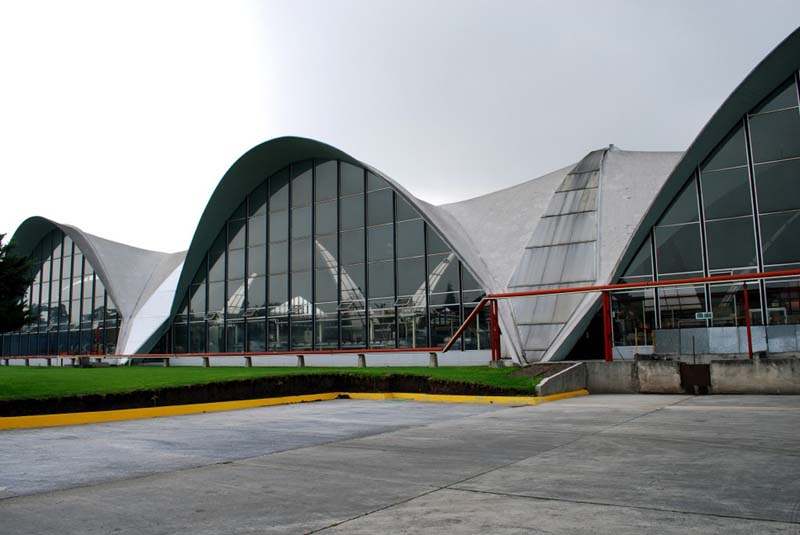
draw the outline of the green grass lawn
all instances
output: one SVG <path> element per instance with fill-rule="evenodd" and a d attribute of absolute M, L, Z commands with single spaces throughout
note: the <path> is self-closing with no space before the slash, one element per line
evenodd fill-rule
<path fill-rule="evenodd" d="M 539 379 L 526 376 L 512 376 L 513 368 L 492 368 L 481 366 L 447 367 L 434 368 L 420 367 L 346 368 L 308 367 L 304 368 L 288 367 L 262 367 L 258 368 L 232 367 L 205 368 L 199 367 L 173 367 L 169 368 L 149 367 L 67 368 L 61 368 L 2 366 L 0 370 L 0 399 L 45 398 L 79 394 L 123 392 L 173 386 L 178 386 L 268 376 L 332 373 L 375 375 L 405 374 L 418 375 L 444 380 L 469 382 L 513 389 L 522 394 L 532 394 Z"/>

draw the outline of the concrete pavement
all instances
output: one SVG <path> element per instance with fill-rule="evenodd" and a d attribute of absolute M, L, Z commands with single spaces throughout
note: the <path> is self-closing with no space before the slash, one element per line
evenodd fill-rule
<path fill-rule="evenodd" d="M 502 408 L 488 405 L 451 405 L 347 400 L 160 419 L 47 429 L 0 431 L 0 533 L 213 533 L 434 533 L 726 533 L 800 534 L 800 397 L 595 395 L 531 407 Z"/>

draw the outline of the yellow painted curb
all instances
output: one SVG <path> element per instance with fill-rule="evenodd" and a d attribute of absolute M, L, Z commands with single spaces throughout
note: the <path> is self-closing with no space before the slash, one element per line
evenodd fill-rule
<path fill-rule="evenodd" d="M 342 397 L 364 400 L 408 400 L 426 402 L 455 403 L 489 403 L 527 405 L 534 405 L 589 394 L 586 389 L 543 397 L 530 396 L 485 396 L 443 395 L 412 393 L 361 393 L 339 392 L 233 401 L 130 409 L 9 417 L 0 417 L 0 430 L 5 429 L 34 428 L 73 425 L 172 416 L 225 411 L 296 403 L 333 400 Z"/>

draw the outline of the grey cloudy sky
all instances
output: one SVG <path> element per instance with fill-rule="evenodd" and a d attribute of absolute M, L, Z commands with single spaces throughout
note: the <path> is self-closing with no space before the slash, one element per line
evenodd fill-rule
<path fill-rule="evenodd" d="M 103 237 L 150 249 L 175 251 L 187 248 L 208 198 L 230 164 L 259 142 L 282 135 L 311 137 L 333 145 L 389 174 L 422 199 L 438 204 L 463 199 L 524 181 L 579 160 L 586 152 L 612 143 L 627 150 L 684 150 L 730 92 L 764 56 L 800 24 L 800 2 L 795 1 L 525 1 L 199 1 L 73 2 L 7 1 L 0 4 L 0 232 L 12 233 L 25 218 L 39 214 Z"/>

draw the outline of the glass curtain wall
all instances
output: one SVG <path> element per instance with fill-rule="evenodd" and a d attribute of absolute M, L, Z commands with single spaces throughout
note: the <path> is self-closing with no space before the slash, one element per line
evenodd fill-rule
<path fill-rule="evenodd" d="M 308 160 L 295 163 L 271 176 L 250 193 L 224 225 L 198 271 L 167 335 L 161 339 L 158 349 L 181 353 L 301 351 L 305 350 L 432 347 L 444 345 L 485 293 L 445 241 L 387 181 L 363 167 L 336 160 Z M 488 349 L 488 318 L 483 312 L 460 341 L 465 349 Z"/>
<path fill-rule="evenodd" d="M 35 277 L 24 298 L 26 304 L 36 317 L 35 321 L 16 332 L 0 335 L 2 343 L 1 351 L 3 356 L 64 355 L 94 355 L 111 354 L 115 353 L 120 321 L 117 309 L 94 270 L 78 246 L 60 230 L 56 229 L 47 234 L 35 248 L 33 253 Z"/>
<path fill-rule="evenodd" d="M 623 275 L 623 281 L 662 280 L 800 268 L 800 248 L 796 239 L 800 232 L 800 117 L 797 76 L 793 75 L 754 109 L 743 117 L 697 169 L 663 215 Z M 685 327 L 736 326 L 745 324 L 744 294 L 747 290 L 752 325 L 800 324 L 798 281 L 792 278 L 762 282 L 704 285 L 645 291 L 635 307 L 643 307 L 638 322 L 646 325 L 650 313 L 656 325 L 664 329 Z M 628 345 L 630 328 L 615 325 L 615 341 Z M 635 293 L 615 296 L 615 303 L 633 299 Z M 697 312 L 711 312 L 711 318 L 698 319 Z"/>

